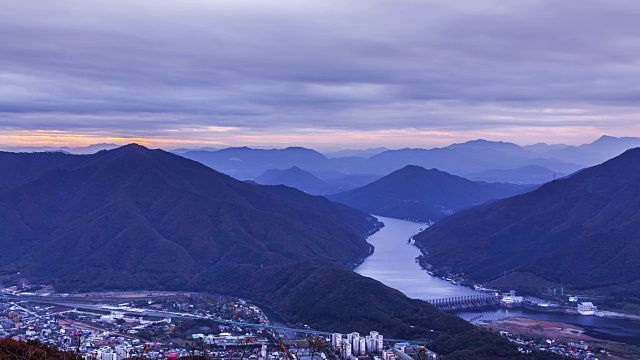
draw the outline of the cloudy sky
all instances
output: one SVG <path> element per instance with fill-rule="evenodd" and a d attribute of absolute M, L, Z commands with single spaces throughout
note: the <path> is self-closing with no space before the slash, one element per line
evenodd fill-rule
<path fill-rule="evenodd" d="M 600 134 L 640 137 L 640 1 L 601 0 L 524 1 L 334 0 L 312 1 L 290 0 L 121 0 L 99 1 L 73 0 L 0 0 L 0 145 L 85 145 L 101 142 L 127 143 L 134 141 L 157 147 L 249 145 L 254 146 L 304 146 L 318 148 L 429 147 L 478 138 L 510 141 L 525 144 L 541 141 L 578 144 L 595 140 Z"/>

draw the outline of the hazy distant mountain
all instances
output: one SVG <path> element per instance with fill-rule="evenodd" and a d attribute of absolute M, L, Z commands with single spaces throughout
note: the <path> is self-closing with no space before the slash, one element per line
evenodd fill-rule
<path fill-rule="evenodd" d="M 305 166 L 306 168 L 321 169 L 326 168 L 328 160 L 325 156 L 313 150 L 299 147 L 291 147 L 284 149 L 272 149 L 268 150 L 258 149 L 253 149 L 246 147 L 238 147 L 234 148 L 229 148 L 216 151 L 191 151 L 180 155 L 185 157 L 202 163 L 216 170 L 232 176 L 238 179 L 251 179 L 259 176 L 266 171 L 272 169 L 286 169 L 296 166 Z"/>
<path fill-rule="evenodd" d="M 183 154 L 188 152 L 199 151 L 215 151 L 220 150 L 219 148 L 209 147 L 201 147 L 199 148 L 179 148 L 171 150 L 170 151 L 171 153 L 178 154 Z"/>
<path fill-rule="evenodd" d="M 322 152 L 328 158 L 354 157 L 368 158 L 381 152 L 390 150 L 384 147 L 379 147 L 377 148 L 372 148 L 361 150 L 344 150 L 332 152 Z"/>
<path fill-rule="evenodd" d="M 72 154 L 93 154 L 99 151 L 104 150 L 111 150 L 119 147 L 121 145 L 113 144 L 108 144 L 105 143 L 101 144 L 95 144 L 84 147 L 78 147 L 70 148 L 66 147 L 60 148 L 64 151 L 66 151 Z"/>
<path fill-rule="evenodd" d="M 407 166 L 372 183 L 356 189 L 330 196 L 329 198 L 369 213 L 384 216 L 421 221 L 436 221 L 461 210 L 495 199 L 503 198 L 524 192 L 531 187 L 511 184 L 492 184 L 481 182 L 475 182 L 434 169 L 429 170 L 416 166 Z"/>
<path fill-rule="evenodd" d="M 357 187 L 361 187 L 381 178 L 381 175 L 373 174 L 354 174 L 352 173 L 348 174 L 337 172 L 313 172 L 316 176 L 324 181 L 346 187 L 352 189 Z"/>
<path fill-rule="evenodd" d="M 542 184 L 564 176 L 563 173 L 556 172 L 540 166 L 531 165 L 515 169 L 502 169 L 488 170 L 481 172 L 468 174 L 464 176 L 471 180 L 477 181 L 494 182 L 504 182 L 518 184 Z"/>
<path fill-rule="evenodd" d="M 458 143 L 445 147 L 448 149 L 460 149 L 483 150 L 489 149 L 510 154 L 514 156 L 518 156 L 526 158 L 539 157 L 536 153 L 531 152 L 516 144 L 508 142 L 496 141 L 490 141 L 482 139 L 473 140 L 462 143 Z"/>
<path fill-rule="evenodd" d="M 620 138 L 608 136 L 603 136 L 591 143 L 578 146 L 569 146 L 565 148 L 548 151 L 541 155 L 547 157 L 551 157 L 566 161 L 570 161 L 588 166 L 594 165 L 621 154 L 625 151 L 632 148 L 640 147 L 640 138 L 632 137 L 624 137 Z"/>
<path fill-rule="evenodd" d="M 529 193 L 475 207 L 440 221 L 417 237 L 419 245 L 428 251 L 428 261 L 438 266 L 451 266 L 478 281 L 487 281 L 495 278 L 503 270 L 515 271 L 509 284 L 534 287 L 549 281 L 572 288 L 583 289 L 609 288 L 610 293 L 640 295 L 640 181 L 640 149 L 633 149 L 600 165 L 583 170 L 571 176 L 548 183 Z"/>
<path fill-rule="evenodd" d="M 352 266 L 371 251 L 364 238 L 379 225 L 375 219 L 354 209 L 284 186 L 258 186 L 239 181 L 176 155 L 135 145 L 129 145 L 118 149 L 82 156 L 53 153 L 14 154 L 0 152 L 0 269 L 5 275 L 17 272 L 37 283 L 48 282 L 60 290 L 90 291 L 128 289 L 161 289 L 209 291 L 245 297 L 269 307 L 292 323 L 302 323 L 327 331 L 369 331 L 376 328 L 388 337 L 422 339 L 440 353 L 460 357 L 495 355 L 505 359 L 518 355 L 516 348 L 496 335 L 480 330 L 463 320 L 439 311 L 424 301 L 409 299 L 398 291 L 351 271 Z M 17 165 L 21 165 L 17 175 L 12 173 Z"/>
<path fill-rule="evenodd" d="M 558 172 L 569 173 L 579 170 L 583 167 L 573 163 L 560 161 L 552 158 L 544 158 L 537 154 L 523 150 L 504 150 L 512 147 L 508 144 L 501 144 L 497 147 L 491 146 L 467 146 L 463 143 L 452 147 L 429 149 L 412 149 L 390 150 L 371 157 L 368 161 L 370 168 L 379 171 L 391 172 L 408 165 L 416 165 L 427 168 L 436 168 L 449 173 L 461 176 L 465 174 L 503 168 L 516 168 L 531 165 L 541 166 Z"/>
<path fill-rule="evenodd" d="M 542 142 L 534 144 L 522 146 L 523 149 L 531 151 L 538 153 L 544 153 L 553 150 L 557 150 L 565 148 L 570 146 L 571 145 L 561 144 L 547 144 Z"/>
<path fill-rule="evenodd" d="M 543 158 L 540 154 L 522 149 L 514 144 L 478 140 L 460 144 L 455 144 L 447 148 L 387 150 L 367 158 L 355 156 L 328 158 L 316 151 L 304 148 L 294 148 L 263 150 L 244 147 L 223 149 L 216 151 L 190 151 L 179 155 L 200 162 L 212 168 L 241 180 L 254 179 L 266 171 L 273 169 L 285 170 L 295 166 L 302 168 L 314 174 L 329 173 L 339 173 L 356 175 L 365 174 L 382 176 L 408 165 L 416 165 L 428 168 L 437 168 L 459 176 L 466 174 L 504 168 L 516 168 L 533 165 L 547 168 L 560 173 L 573 173 L 584 166 L 551 158 Z"/>
<path fill-rule="evenodd" d="M 342 191 L 348 190 L 353 188 L 353 186 L 334 184 L 324 181 L 312 174 L 296 166 L 283 170 L 274 169 L 268 170 L 258 177 L 254 179 L 255 183 L 266 185 L 284 185 L 296 188 L 309 194 L 318 195 L 324 195 L 336 193 Z"/>
<path fill-rule="evenodd" d="M 48 146 L 40 147 L 14 146 L 0 145 L 0 151 L 13 152 L 60 152 L 72 154 L 92 154 L 97 152 L 101 150 L 108 150 L 116 148 L 120 146 L 116 144 L 108 144 L 105 143 L 101 144 L 95 144 L 83 147 L 46 147 Z"/>

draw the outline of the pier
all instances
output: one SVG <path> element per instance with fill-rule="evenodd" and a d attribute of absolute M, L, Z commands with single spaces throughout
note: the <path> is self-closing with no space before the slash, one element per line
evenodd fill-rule
<path fill-rule="evenodd" d="M 500 297 L 492 294 L 482 294 L 480 295 L 475 295 L 428 300 L 428 302 L 443 311 L 453 311 L 477 309 L 498 306 L 500 302 Z"/>

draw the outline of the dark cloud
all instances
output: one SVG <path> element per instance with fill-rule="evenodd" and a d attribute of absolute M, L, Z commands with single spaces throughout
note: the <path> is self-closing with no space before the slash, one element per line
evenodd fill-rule
<path fill-rule="evenodd" d="M 585 136 L 636 124 L 640 77 L 640 4 L 633 1 L 417 1 L 325 1 L 312 4 L 296 1 L 137 1 L 90 2 L 74 0 L 3 1 L 0 24 L 0 128 L 6 131 L 44 129 L 98 134 L 129 133 L 139 136 L 194 136 L 188 131 L 172 135 L 175 130 L 221 127 L 267 132 L 273 135 L 327 129 L 371 131 L 409 129 L 476 133 L 480 131 L 506 134 L 532 128 L 583 128 Z"/>

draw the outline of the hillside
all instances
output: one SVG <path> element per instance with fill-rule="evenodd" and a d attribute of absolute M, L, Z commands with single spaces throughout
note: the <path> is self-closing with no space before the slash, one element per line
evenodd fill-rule
<path fill-rule="evenodd" d="M 322 180 L 316 176 L 296 166 L 284 170 L 272 169 L 268 170 L 258 177 L 254 179 L 255 183 L 266 185 L 284 185 L 298 189 L 312 195 L 324 195 L 331 194 L 353 188 L 345 185 L 335 184 Z"/>
<path fill-rule="evenodd" d="M 428 170 L 418 166 L 407 166 L 372 183 L 356 189 L 330 196 L 331 199 L 372 214 L 421 221 L 436 221 L 456 212 L 491 200 L 508 197 L 525 191 L 530 187 L 511 184 L 494 184 L 475 182 L 434 169 Z"/>
<path fill-rule="evenodd" d="M 5 177 L 5 188 L 0 194 L 0 245 L 5 251 L 0 256 L 0 267 L 22 266 L 33 276 L 56 281 L 57 285 L 79 289 L 152 287 L 165 288 L 187 284 L 195 274 L 206 270 L 219 261 L 268 265 L 297 261 L 301 258 L 315 258 L 338 264 L 352 265 L 370 252 L 364 236 L 375 228 L 375 220 L 359 212 L 318 197 L 314 198 L 296 190 L 284 187 L 264 188 L 240 182 L 197 163 L 160 150 L 150 150 L 134 144 L 117 149 L 86 156 L 55 154 L 17 154 L 24 169 L 21 176 Z M 35 170 L 44 159 L 50 162 L 41 173 Z"/>
<path fill-rule="evenodd" d="M 60 351 L 47 344 L 44 344 L 38 341 L 26 341 L 28 342 L 19 341 L 9 338 L 0 339 L 0 359 L 7 360 L 32 359 L 55 360 L 83 360 L 82 356 L 78 355 L 72 351 Z"/>
<path fill-rule="evenodd" d="M 453 266 L 479 282 L 495 279 L 504 270 L 515 271 L 512 278 L 531 277 L 577 289 L 619 289 L 609 294 L 621 293 L 640 296 L 640 287 L 622 285 L 640 283 L 640 209 L 637 205 L 640 200 L 640 149 L 636 148 L 604 163 L 581 171 L 571 176 L 548 183 L 529 193 L 472 208 L 443 220 L 416 236 L 417 244 L 428 252 L 428 262 L 441 266 Z"/>

